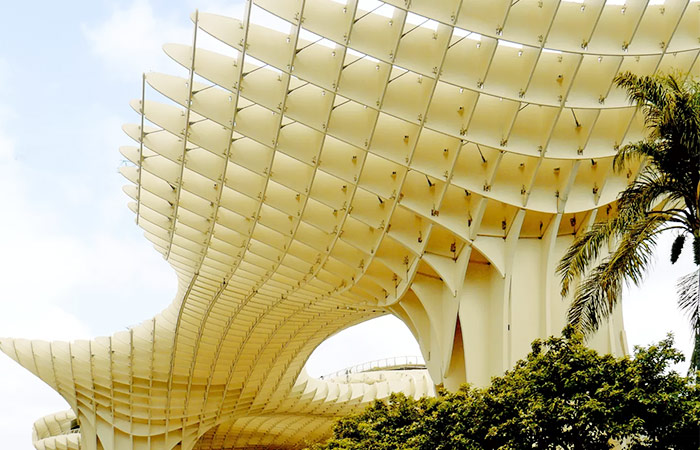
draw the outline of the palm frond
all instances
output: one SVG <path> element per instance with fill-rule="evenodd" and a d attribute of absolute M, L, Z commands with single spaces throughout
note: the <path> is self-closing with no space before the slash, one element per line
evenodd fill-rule
<path fill-rule="evenodd" d="M 649 135 L 643 142 L 645 148 L 635 149 L 636 143 L 623 147 L 621 156 L 616 167 L 622 167 L 629 156 L 651 156 L 648 151 L 656 149 L 652 158 L 659 166 L 663 166 L 662 172 L 682 174 L 692 173 L 688 164 L 697 166 L 700 158 L 700 99 L 698 93 L 700 89 L 698 82 L 691 80 L 683 81 L 683 75 L 674 73 L 664 76 L 653 76 L 639 77 L 628 72 L 618 75 L 615 80 L 619 86 L 626 89 L 630 101 L 642 109 Z"/>
<path fill-rule="evenodd" d="M 642 140 L 620 147 L 613 160 L 613 169 L 619 172 L 627 167 L 630 162 L 635 161 L 645 161 L 649 160 L 654 161 L 659 158 L 663 149 L 654 143 L 646 140 Z"/>
<path fill-rule="evenodd" d="M 645 166 L 634 181 L 624 190 L 619 194 L 618 201 L 618 209 L 624 211 L 646 211 L 650 210 L 659 203 L 659 199 L 671 195 L 675 195 L 675 181 L 660 173 L 650 166 Z"/>
<path fill-rule="evenodd" d="M 652 106 L 656 109 L 662 109 L 668 105 L 669 101 L 668 91 L 661 80 L 653 76 L 639 76 L 628 71 L 618 75 L 612 80 L 616 85 L 626 90 L 628 98 L 631 103 L 635 103 L 639 108 L 647 105 Z"/>
<path fill-rule="evenodd" d="M 688 371 L 689 375 L 700 369 L 700 269 L 681 278 L 677 284 L 678 300 L 678 306 L 687 318 L 691 327 L 694 331 L 694 343 Z"/>
<path fill-rule="evenodd" d="M 623 284 L 628 281 L 638 284 L 643 277 L 652 259 L 658 233 L 666 221 L 666 217 L 662 215 L 647 215 L 632 223 L 622 237 L 616 250 L 600 264 L 594 268 L 582 283 L 578 287 L 568 313 L 569 322 L 582 332 L 589 333 L 597 330 L 601 322 L 609 317 L 619 299 Z"/>
<path fill-rule="evenodd" d="M 626 228 L 626 222 L 620 217 L 616 217 L 604 222 L 598 222 L 592 225 L 591 229 L 587 232 L 577 237 L 558 265 L 556 270 L 562 281 L 562 285 L 561 296 L 567 296 L 570 289 L 570 286 L 574 279 L 582 275 L 588 268 L 592 264 L 597 260 L 603 247 L 613 238 L 622 234 Z"/>
<path fill-rule="evenodd" d="M 700 299 L 698 290 L 700 281 L 700 269 L 684 276 L 678 281 L 677 286 L 678 300 L 677 300 L 679 309 L 685 314 L 688 319 L 692 329 L 697 330 L 700 325 Z"/>
<path fill-rule="evenodd" d="M 690 191 L 685 184 L 650 166 L 646 166 L 634 181 L 624 190 L 620 194 L 618 198 L 618 209 L 625 214 L 632 212 L 662 213 L 668 215 L 669 219 L 673 222 L 682 224 L 685 230 L 692 233 L 693 225 L 696 221 L 695 216 L 695 209 L 687 207 Z"/>

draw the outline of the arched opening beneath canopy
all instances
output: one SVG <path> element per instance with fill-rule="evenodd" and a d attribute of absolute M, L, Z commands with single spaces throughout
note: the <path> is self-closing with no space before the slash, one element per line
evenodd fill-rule
<path fill-rule="evenodd" d="M 422 361 L 420 347 L 408 327 L 399 319 L 392 315 L 386 315 L 353 326 L 341 331 L 327 339 L 317 347 L 308 359 L 305 367 L 309 375 L 316 378 L 323 377 L 339 372 L 362 366 L 373 367 L 388 367 L 405 360 L 409 364 L 412 360 Z"/>

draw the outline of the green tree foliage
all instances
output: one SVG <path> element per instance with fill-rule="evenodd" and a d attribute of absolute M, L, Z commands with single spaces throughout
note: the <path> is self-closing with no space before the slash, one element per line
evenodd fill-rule
<path fill-rule="evenodd" d="M 569 322 L 584 332 L 593 332 L 609 316 L 619 299 L 623 283 L 631 281 L 639 285 L 651 262 L 657 239 L 660 233 L 670 230 L 678 234 L 671 251 L 671 261 L 675 264 L 687 240 L 692 240 L 692 248 L 695 264 L 700 266 L 700 82 L 678 75 L 638 76 L 628 72 L 616 77 L 614 82 L 627 91 L 629 99 L 642 111 L 648 133 L 646 139 L 620 147 L 614 159 L 614 167 L 618 170 L 628 169 L 629 164 L 634 161 L 642 163 L 638 177 L 618 196 L 617 215 L 606 222 L 595 223 L 587 232 L 578 236 L 556 269 L 562 278 L 562 295 L 566 296 L 577 278 L 583 277 L 575 292 L 569 312 Z M 691 361 L 691 369 L 700 369 L 700 270 L 683 278 L 679 284 L 679 306 L 688 316 L 695 332 L 696 350 Z M 609 244 L 616 244 L 616 249 L 608 256 L 602 257 Z"/>
<path fill-rule="evenodd" d="M 494 378 L 490 387 L 479 389 L 464 386 L 456 393 L 441 390 L 437 398 L 412 399 L 396 393 L 385 402 L 377 401 L 361 413 L 340 419 L 335 425 L 333 437 L 323 444 L 314 445 L 313 450 L 412 450 L 541 449 L 585 450 L 610 449 L 614 441 L 624 443 L 623 448 L 638 450 L 645 449 L 697 450 L 700 446 L 700 393 L 695 382 L 670 370 L 671 365 L 682 360 L 683 356 L 674 347 L 670 337 L 656 345 L 636 349 L 634 358 L 615 358 L 610 355 L 600 355 L 583 344 L 582 337 L 568 328 L 563 337 L 534 341 L 531 353 L 503 376 Z"/>

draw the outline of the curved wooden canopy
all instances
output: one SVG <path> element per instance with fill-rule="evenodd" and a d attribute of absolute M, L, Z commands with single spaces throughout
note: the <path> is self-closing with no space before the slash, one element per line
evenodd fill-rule
<path fill-rule="evenodd" d="M 120 150 L 132 164 L 121 168 L 137 223 L 178 274 L 178 293 L 172 305 L 152 320 L 110 337 L 70 343 L 2 340 L 0 347 L 65 396 L 80 421 L 82 449 L 171 448 L 294 448 L 325 435 L 331 419 L 396 390 L 419 396 L 433 391 L 427 373 L 387 373 L 382 381 L 364 377 L 344 384 L 307 378 L 302 367 L 314 348 L 332 334 L 351 325 L 390 312 L 404 320 L 419 341 L 433 380 L 453 387 L 466 380 L 482 385 L 525 353 L 531 340 L 560 330 L 567 305 L 560 301 L 553 267 L 574 235 L 595 221 L 615 213 L 613 201 L 636 171 L 614 173 L 611 160 L 619 146 L 644 137 L 642 118 L 611 81 L 621 71 L 649 74 L 673 69 L 699 76 L 700 5 L 697 1 L 419 0 L 249 0 L 242 19 L 195 12 L 194 45 L 167 44 L 164 51 L 187 70 L 184 77 L 153 73 L 144 76 L 143 96 L 131 103 L 141 120 L 123 127 L 137 144 Z M 598 348 L 620 354 L 627 350 L 619 312 L 591 343 Z M 62 446 L 46 444 L 64 431 L 64 416 L 37 427 L 37 448 L 75 448 L 71 435 Z M 227 45 L 225 54 L 197 47 L 202 31 Z M 167 101 L 150 100 L 155 91 Z"/>

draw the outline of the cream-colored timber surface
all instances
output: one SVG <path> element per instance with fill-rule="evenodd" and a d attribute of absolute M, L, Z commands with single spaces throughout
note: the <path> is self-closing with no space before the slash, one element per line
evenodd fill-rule
<path fill-rule="evenodd" d="M 48 415 L 38 420 L 34 423 L 32 436 L 34 445 L 37 450 L 80 450 L 80 435 L 77 426 L 77 418 L 74 411 L 70 410 Z"/>
<path fill-rule="evenodd" d="M 527 353 L 531 340 L 561 331 L 568 303 L 561 300 L 554 266 L 577 233 L 615 213 L 614 199 L 637 171 L 613 172 L 611 159 L 619 146 L 644 136 L 642 117 L 611 82 L 623 70 L 643 75 L 674 69 L 699 76 L 700 5 L 697 1 L 413 0 L 408 1 L 248 0 L 242 19 L 195 12 L 194 45 L 167 44 L 164 51 L 189 71 L 185 77 L 152 73 L 145 75 L 142 97 L 132 103 L 141 120 L 124 128 L 137 144 L 120 150 L 134 165 L 122 168 L 138 225 L 177 272 L 179 290 L 172 305 L 154 318 L 113 336 L 69 343 L 2 339 L 0 348 L 57 390 L 69 403 L 80 425 L 80 444 L 66 429 L 69 412 L 52 416 L 35 425 L 36 448 L 129 449 L 203 449 L 296 448 L 327 435 L 331 420 L 397 390 L 416 396 L 434 393 L 431 379 L 452 389 L 466 381 L 482 386 Z M 425 371 L 379 372 L 336 381 L 310 379 L 302 369 L 311 352 L 329 336 L 349 326 L 389 312 L 404 320 L 419 342 L 430 376 Z M 590 341 L 595 348 L 616 354 L 627 352 L 620 311 Z M 197 35 L 209 33 L 231 48 L 228 56 L 197 47 Z M 274 14 L 286 26 L 270 28 L 249 18 Z M 162 103 L 145 98 L 153 89 L 173 101 Z"/>

